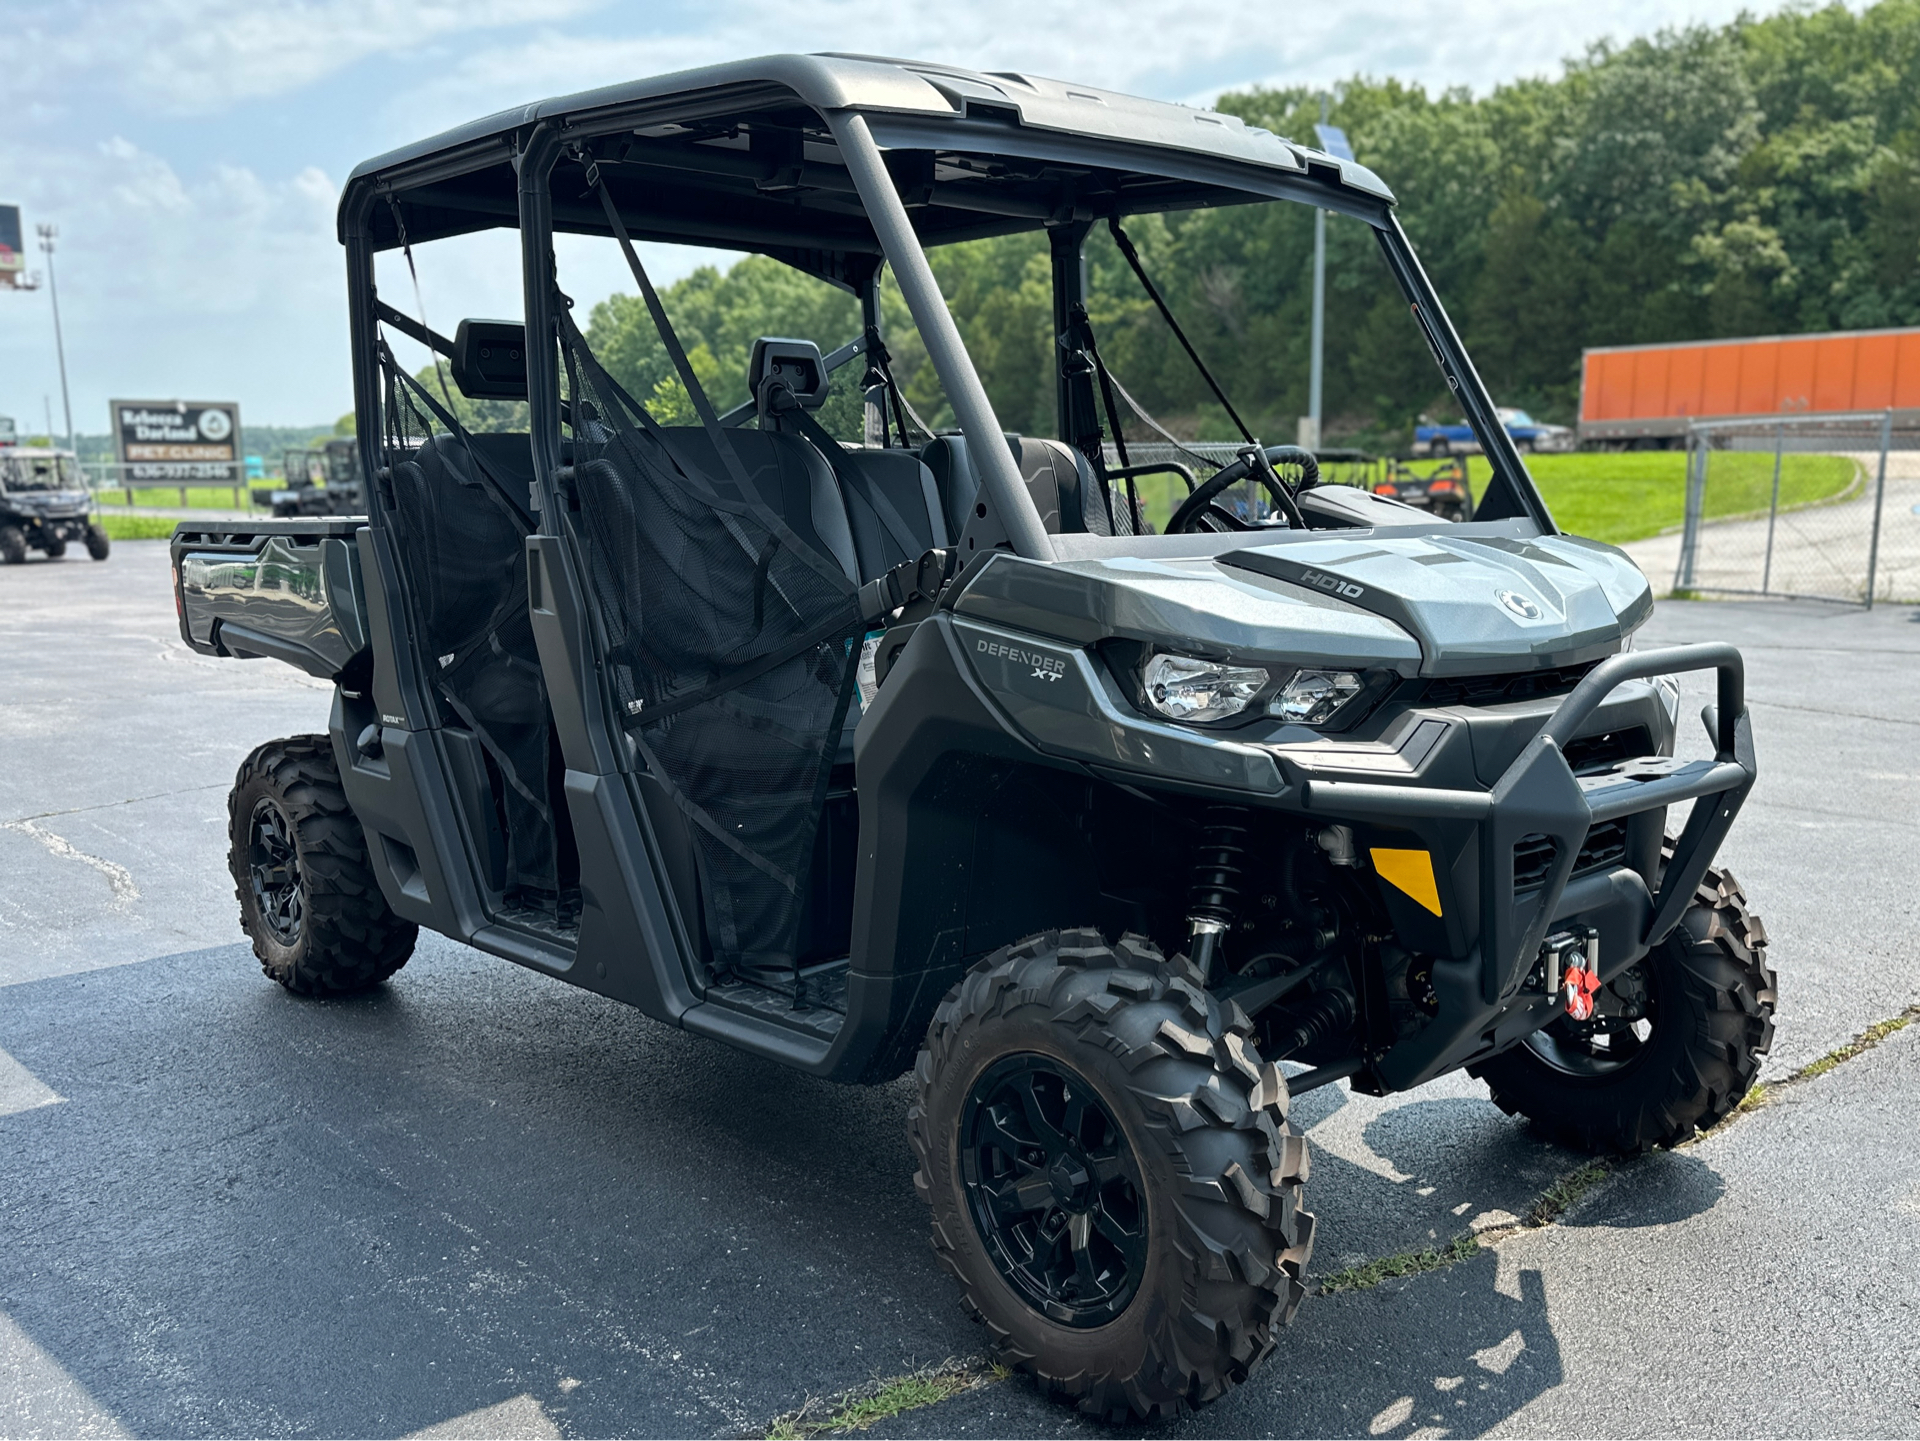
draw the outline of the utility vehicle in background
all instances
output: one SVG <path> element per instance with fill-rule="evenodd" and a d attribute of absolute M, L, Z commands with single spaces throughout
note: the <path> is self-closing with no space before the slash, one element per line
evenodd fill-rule
<path fill-rule="evenodd" d="M 366 513 L 365 489 L 357 442 L 339 437 L 311 449 L 288 449 L 283 456 L 284 485 L 273 488 L 257 488 L 252 492 L 255 504 L 269 509 L 275 517 L 342 515 L 361 515 Z"/>
<path fill-rule="evenodd" d="M 112 545 L 96 514 L 93 496 L 73 452 L 33 447 L 0 446 L 0 564 L 22 564 L 31 550 L 39 550 L 50 559 L 63 558 L 70 543 L 80 542 L 93 560 L 106 560 Z"/>
<path fill-rule="evenodd" d="M 183 637 L 203 654 L 278 658 L 335 683 L 326 732 L 266 743 L 241 764 L 229 810 L 241 919 L 268 976 L 303 996 L 375 987 L 405 964 L 421 925 L 806 1074 L 865 1084 L 914 1073 L 908 1128 L 937 1251 L 1004 1362 L 1098 1417 L 1170 1416 L 1245 1381 L 1299 1304 L 1314 1231 L 1289 1097 L 1336 1082 L 1381 1095 L 1468 1067 L 1505 1107 L 1599 1151 L 1671 1144 L 1728 1113 L 1755 1078 L 1775 999 L 1760 926 L 1715 856 L 1756 776 L 1739 653 L 1727 645 L 1631 649 L 1652 596 L 1619 550 L 1558 532 L 1372 172 L 1217 114 L 1033 77 L 845 56 L 776 56 L 620 85 L 507 111 L 359 166 L 340 202 L 367 516 L 183 525 L 172 542 Z M 1321 485 L 1312 455 L 1255 441 L 1192 488 L 1161 535 L 1140 535 L 1110 375 L 1083 302 L 1084 247 L 1111 236 L 1175 335 L 1185 334 L 1126 229 L 1151 214 L 1229 242 L 1289 203 L 1364 223 L 1411 313 L 1406 344 L 1434 354 L 1493 470 L 1473 522 L 1456 524 L 1351 486 Z M 639 260 L 640 240 L 751 250 L 859 297 L 860 334 L 763 337 L 730 411 L 709 398 Z M 1044 237 L 1052 269 L 1058 435 L 1005 435 L 927 263 L 932 246 L 1022 232 Z M 698 420 L 669 425 L 581 332 L 558 232 L 619 247 Z M 519 231 L 524 315 L 446 323 L 405 309 L 437 240 L 493 226 Z M 896 381 L 879 299 L 883 268 L 896 281 L 956 428 L 928 431 Z M 465 397 L 527 403 L 527 433 L 470 434 L 406 346 L 431 349 Z M 1680 671 L 1717 674 L 1708 759 L 1675 758 Z M 819 407 L 843 384 L 865 395 L 865 441 L 828 432 Z M 1229 493 L 1249 485 L 1267 502 L 1256 520 Z"/>
<path fill-rule="evenodd" d="M 1421 467 L 1406 460 L 1390 459 L 1385 464 L 1385 474 L 1370 486 L 1372 493 L 1427 511 L 1440 519 L 1457 522 L 1473 519 L 1473 505 L 1468 473 L 1464 459 L 1457 456 Z"/>

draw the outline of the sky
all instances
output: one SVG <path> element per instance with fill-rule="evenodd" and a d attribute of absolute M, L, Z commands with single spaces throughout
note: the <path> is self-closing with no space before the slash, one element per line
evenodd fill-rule
<path fill-rule="evenodd" d="M 792 49 L 901 55 L 988 70 L 1019 70 L 1193 104 L 1250 84 L 1331 84 L 1358 72 L 1480 91 L 1521 76 L 1549 74 L 1592 41 L 1734 18 L 1741 0 L 1454 0 L 1351 0 L 1305 8 L 1267 0 L 968 0 L 650 0 L 645 5 L 594 0 L 0 0 L 10 55 L 0 80 L 0 202 L 22 206 L 31 269 L 47 269 L 31 237 L 40 222 L 59 226 L 55 264 L 76 431 L 105 432 L 109 399 L 237 399 L 245 423 L 326 424 L 351 407 L 342 255 L 333 212 L 343 179 L 360 160 L 510 105 L 691 66 Z M 55 431 L 64 431 L 49 289 L 0 293 L 0 412 L 37 434 L 50 401 Z M 461 315 L 518 315 L 518 284 L 510 235 L 462 241 L 423 275 L 423 302 L 433 327 L 449 333 Z M 617 257 L 605 245 L 561 256 L 570 291 L 587 305 L 621 285 Z M 660 247 L 649 261 L 663 284 L 705 257 Z M 382 290 L 411 282 L 383 264 Z"/>

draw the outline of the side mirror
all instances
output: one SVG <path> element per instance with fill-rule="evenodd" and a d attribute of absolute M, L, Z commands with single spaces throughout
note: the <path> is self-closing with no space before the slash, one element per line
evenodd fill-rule
<path fill-rule="evenodd" d="M 465 319 L 458 325 L 450 364 L 455 384 L 468 399 L 525 400 L 528 394 L 528 381 L 525 328 L 520 322 Z"/>
<path fill-rule="evenodd" d="M 761 336 L 755 340 L 751 355 L 749 379 L 750 389 L 763 423 L 768 415 L 770 390 L 776 386 L 789 390 L 802 407 L 808 410 L 818 409 L 828 397 L 831 381 L 818 345 L 809 340 Z"/>

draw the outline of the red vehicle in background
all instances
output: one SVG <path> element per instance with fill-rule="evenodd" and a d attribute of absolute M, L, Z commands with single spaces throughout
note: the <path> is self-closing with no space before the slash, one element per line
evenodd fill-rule
<path fill-rule="evenodd" d="M 1691 421 L 1834 415 L 1893 409 L 1896 429 L 1920 429 L 1920 327 L 1899 329 L 1597 348 L 1583 352 L 1579 439 L 1582 445 L 1609 448 L 1667 448 L 1681 442 Z"/>

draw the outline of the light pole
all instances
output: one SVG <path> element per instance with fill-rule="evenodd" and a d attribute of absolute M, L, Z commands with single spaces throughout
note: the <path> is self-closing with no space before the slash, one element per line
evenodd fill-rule
<path fill-rule="evenodd" d="M 47 282 L 52 302 L 56 344 L 63 398 L 63 409 L 67 446 L 70 451 L 75 449 L 75 440 L 71 415 L 70 396 L 64 354 L 64 345 L 57 294 L 53 258 L 58 230 L 56 224 L 42 223 L 37 225 L 40 246 L 47 258 Z"/>
<path fill-rule="evenodd" d="M 1311 323 L 1308 417 L 1301 440 L 1303 447 L 1315 451 L 1320 449 L 1323 393 L 1324 307 L 1326 211 L 1316 206 L 1314 213 L 1314 254 Z M 1328 97 L 1322 93 L 1320 100 L 1320 129 L 1324 129 L 1329 117 Z"/>
<path fill-rule="evenodd" d="M 1311 326 L 1308 414 L 1301 426 L 1300 444 L 1311 451 L 1320 449 L 1323 405 L 1323 353 L 1324 349 L 1326 210 L 1315 207 L 1315 240 Z M 1314 128 L 1322 151 L 1338 159 L 1353 161 L 1354 155 L 1343 131 L 1329 124 L 1329 98 L 1324 92 L 1320 97 L 1320 121 Z"/>

